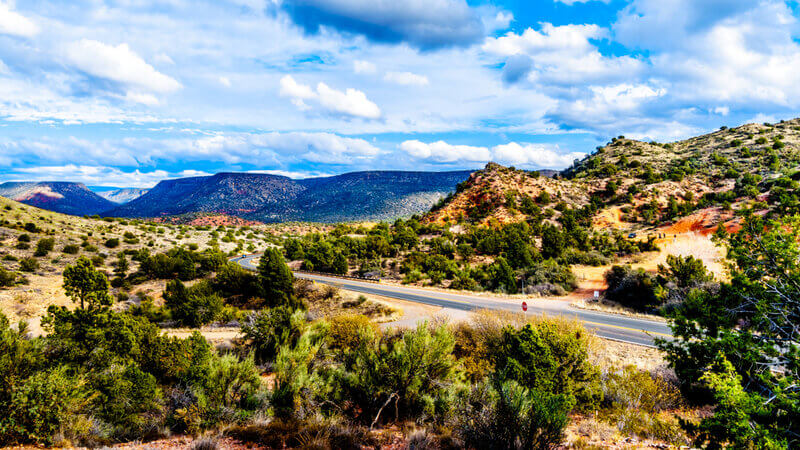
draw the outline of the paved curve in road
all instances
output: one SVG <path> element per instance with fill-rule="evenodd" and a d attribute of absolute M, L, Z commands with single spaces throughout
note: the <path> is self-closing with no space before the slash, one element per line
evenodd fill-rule
<path fill-rule="evenodd" d="M 561 316 L 577 319 L 600 337 L 646 346 L 653 346 L 657 338 L 671 339 L 671 331 L 666 323 L 614 314 L 610 314 L 574 308 L 568 302 L 536 299 L 525 299 L 528 304 L 528 315 L 539 315 Z M 521 300 L 515 300 L 473 295 L 449 293 L 438 291 L 386 284 L 295 272 L 296 277 L 306 279 L 352 291 L 382 296 L 402 300 L 466 311 L 472 311 L 482 309 L 521 311 Z M 247 255 L 231 259 L 246 269 L 255 270 L 256 268 L 252 261 L 261 255 Z"/>

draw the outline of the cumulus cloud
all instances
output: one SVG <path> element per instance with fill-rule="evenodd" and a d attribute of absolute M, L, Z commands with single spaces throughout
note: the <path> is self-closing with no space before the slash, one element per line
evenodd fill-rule
<path fill-rule="evenodd" d="M 346 33 L 362 35 L 373 41 L 394 43 L 405 42 L 420 49 L 427 50 L 445 47 L 469 45 L 480 40 L 484 34 L 483 24 L 476 10 L 470 8 L 465 0 L 408 0 L 404 1 L 388 0 L 284 0 L 281 4 L 283 8 L 297 24 L 308 32 L 315 33 L 322 27 L 328 27 Z"/>
<path fill-rule="evenodd" d="M 156 70 L 124 43 L 116 46 L 110 45 L 94 40 L 83 39 L 78 41 L 67 44 L 65 48 L 65 57 L 70 64 L 79 70 L 89 75 L 118 83 L 130 94 L 128 98 L 142 103 L 151 104 L 158 101 L 151 93 L 165 94 L 175 91 L 183 87 L 178 81 Z"/>
<path fill-rule="evenodd" d="M 560 152 L 556 146 L 542 144 L 518 143 L 514 142 L 495 146 L 491 148 L 462 145 L 456 145 L 441 141 L 426 143 L 416 140 L 408 140 L 400 144 L 400 148 L 414 158 L 440 163 L 473 162 L 479 162 L 483 163 L 491 161 L 523 167 L 540 168 L 562 168 L 568 166 L 576 159 L 582 158 L 586 153 L 570 152 L 566 153 Z"/>
<path fill-rule="evenodd" d="M 423 86 L 429 84 L 429 81 L 427 77 L 409 72 L 387 72 L 384 76 L 384 80 L 394 83 L 402 85 L 408 85 Z"/>
<path fill-rule="evenodd" d="M 491 157 L 489 150 L 485 147 L 479 147 L 464 145 L 454 145 L 443 141 L 439 141 L 430 143 L 425 143 L 418 140 L 408 140 L 400 144 L 401 149 L 413 157 L 420 159 L 428 159 L 437 162 L 447 163 L 452 162 L 473 162 L 488 161 Z"/>
<path fill-rule="evenodd" d="M 666 88 L 644 84 L 634 84 L 622 83 L 617 85 L 592 86 L 588 88 L 589 94 L 584 98 L 563 100 L 547 114 L 552 120 L 562 123 L 612 134 L 621 132 L 620 127 L 620 121 L 624 120 L 627 128 L 626 133 L 632 135 L 635 129 L 642 130 L 635 124 L 642 124 L 643 120 L 653 125 L 647 115 L 640 112 L 645 108 L 657 102 L 668 93 Z"/>
<path fill-rule="evenodd" d="M 383 153 L 380 149 L 364 139 L 344 137 L 331 133 L 309 132 L 222 133 L 199 137 L 162 139 L 140 138 L 104 139 L 91 141 L 72 137 L 67 138 L 11 139 L 0 140 L 0 155 L 8 159 L 8 166 L 66 166 L 79 155 L 82 162 L 88 166 L 122 166 L 131 167 L 154 166 L 165 163 L 202 161 L 208 163 L 245 164 L 257 166 L 280 165 L 287 161 L 329 164 L 344 164 L 356 161 L 368 161 Z"/>
<path fill-rule="evenodd" d="M 303 110 L 312 109 L 305 101 L 315 101 L 326 111 L 333 114 L 368 119 L 378 119 L 382 115 L 379 107 L 367 98 L 365 92 L 352 88 L 348 88 L 344 91 L 335 90 L 322 82 L 318 83 L 315 90 L 309 86 L 296 82 L 292 76 L 286 75 L 280 79 L 280 94 L 285 97 L 290 97 L 294 105 Z"/>
<path fill-rule="evenodd" d="M 556 147 L 549 145 L 511 142 L 511 143 L 495 146 L 492 150 L 494 160 L 504 164 L 527 167 L 552 168 L 560 169 L 569 166 L 574 160 L 583 158 L 586 154 L 578 152 L 559 153 Z"/>
<path fill-rule="evenodd" d="M 12 6 L 4 2 L 0 2 L 0 34 L 4 34 L 29 38 L 34 36 L 40 32 L 38 25 L 24 16 L 13 10 Z"/>
<path fill-rule="evenodd" d="M 540 31 L 529 27 L 520 34 L 511 32 L 496 38 L 487 38 L 481 49 L 488 53 L 505 59 L 504 78 L 508 83 L 526 80 L 533 84 L 553 85 L 557 86 L 603 82 L 609 80 L 636 77 L 643 68 L 643 64 L 638 60 L 629 56 L 603 56 L 592 41 L 607 38 L 610 32 L 605 28 L 593 24 L 555 26 L 549 23 L 543 23 Z"/>

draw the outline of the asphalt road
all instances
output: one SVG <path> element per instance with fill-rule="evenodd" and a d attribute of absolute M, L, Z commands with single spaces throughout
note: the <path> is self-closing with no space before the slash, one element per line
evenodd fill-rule
<path fill-rule="evenodd" d="M 609 314 L 571 307 L 569 302 L 531 298 L 526 300 L 528 307 L 527 315 L 535 315 L 562 316 L 579 320 L 588 329 L 593 331 L 600 337 L 646 346 L 654 346 L 656 338 L 671 339 L 671 331 L 666 323 L 614 314 Z M 521 299 L 506 299 L 494 297 L 449 293 L 440 291 L 385 284 L 303 273 L 294 273 L 296 277 L 306 279 L 352 291 L 464 311 L 471 311 L 483 309 L 521 311 Z M 247 255 L 231 259 L 247 269 L 256 270 L 252 260 L 261 255 Z"/>

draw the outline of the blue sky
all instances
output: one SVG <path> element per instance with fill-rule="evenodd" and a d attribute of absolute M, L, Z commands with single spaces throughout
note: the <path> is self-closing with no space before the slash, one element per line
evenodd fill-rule
<path fill-rule="evenodd" d="M 0 180 L 73 180 L 93 185 L 150 187 L 161 179 L 229 171 L 258 171 L 304 177 L 374 169 L 423 170 L 474 169 L 492 161 L 524 168 L 561 168 L 617 135 L 668 142 L 726 126 L 791 118 L 800 115 L 800 33 L 797 2 L 777 0 L 229 0 L 0 0 Z"/>

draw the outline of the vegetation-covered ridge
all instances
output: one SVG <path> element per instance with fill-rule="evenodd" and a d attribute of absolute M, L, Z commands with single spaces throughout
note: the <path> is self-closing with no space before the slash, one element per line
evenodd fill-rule
<path fill-rule="evenodd" d="M 620 136 L 552 178 L 543 177 L 538 174 L 492 164 L 474 174 L 457 188 L 457 192 L 433 208 L 426 220 L 438 223 L 457 223 L 463 221 L 488 224 L 519 222 L 544 211 L 546 216 L 558 216 L 558 211 L 547 212 L 547 206 L 562 204 L 575 208 L 590 206 L 594 209 L 592 219 L 596 227 L 632 230 L 664 225 L 699 210 L 714 209 L 716 222 L 721 223 L 736 219 L 737 211 L 752 210 L 770 212 L 780 215 L 798 212 L 797 184 L 800 155 L 800 118 L 773 124 L 749 124 L 734 128 L 723 127 L 716 132 L 672 143 L 641 142 Z"/>

